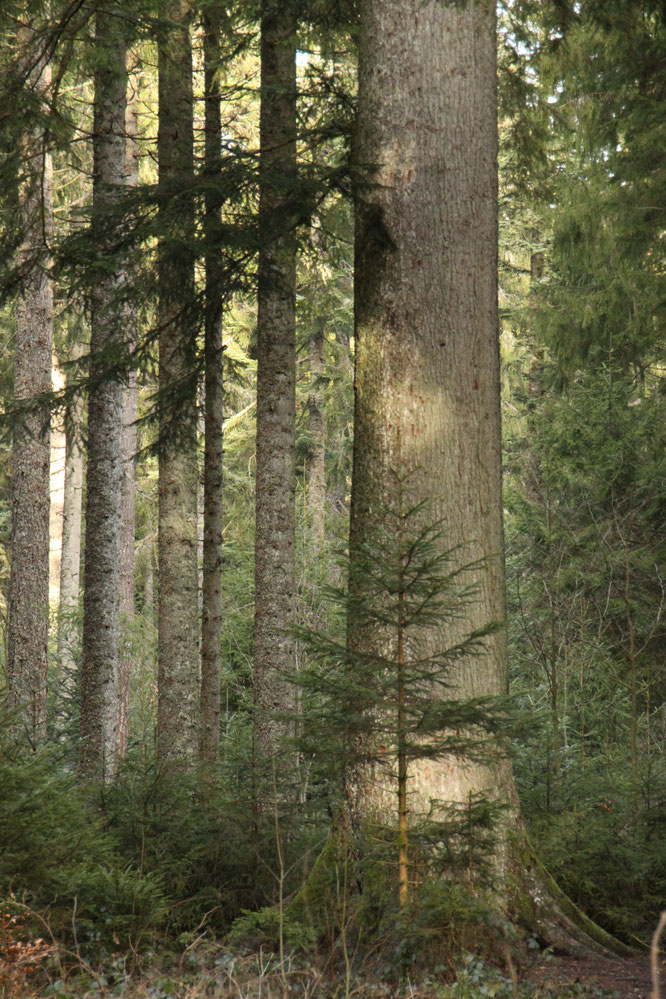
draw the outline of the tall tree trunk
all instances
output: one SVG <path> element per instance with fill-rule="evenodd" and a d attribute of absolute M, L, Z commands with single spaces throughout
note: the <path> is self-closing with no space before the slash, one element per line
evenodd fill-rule
<path fill-rule="evenodd" d="M 159 48 L 159 119 L 158 146 L 161 234 L 159 253 L 159 387 L 161 396 L 159 427 L 159 529 L 158 548 L 159 578 L 158 613 L 158 753 L 163 763 L 192 765 L 199 756 L 198 564 L 197 555 L 197 431 L 195 355 L 195 329 L 191 318 L 194 305 L 193 207 L 190 190 L 193 179 L 193 118 L 191 28 L 192 0 L 163 0 L 161 11 L 165 27 Z"/>
<path fill-rule="evenodd" d="M 49 606 L 56 608 L 60 606 L 60 585 L 62 553 L 64 507 L 64 490 L 66 455 L 66 436 L 61 414 L 53 412 L 51 418 L 50 493 L 50 521 Z M 54 351 L 52 358 L 52 390 L 58 392 L 64 388 L 65 380 L 58 358 Z"/>
<path fill-rule="evenodd" d="M 57 648 L 58 658 L 63 675 L 63 686 L 69 697 L 74 695 L 77 661 L 73 652 L 78 642 L 78 626 L 73 617 L 78 610 L 79 594 L 82 525 L 83 471 L 84 465 L 82 447 L 84 408 L 83 398 L 78 394 L 68 414 L 65 431 L 66 440 L 65 477 L 63 514 L 63 535 L 60 580 L 60 594 Z M 83 344 L 75 337 L 74 324 L 70 323 L 70 361 L 80 359 L 83 352 Z"/>
<path fill-rule="evenodd" d="M 421 653 L 426 657 L 505 617 L 501 482 L 499 356 L 497 306 L 497 157 L 494 5 L 483 1 L 462 7 L 430 1 L 416 8 L 406 0 L 366 0 L 361 25 L 358 134 L 355 155 L 359 168 L 376 163 L 369 184 L 360 186 L 357 208 L 355 433 L 350 537 L 354 543 L 369 540 L 391 498 L 395 473 L 408 475 L 406 507 L 430 500 L 428 517 L 441 520 L 447 547 L 460 546 L 459 564 L 480 563 L 475 575 L 479 590 L 464 619 L 429 630 Z M 428 813 L 432 800 L 466 802 L 470 792 L 494 792 L 499 778 L 490 766 L 448 760 L 415 762 L 409 786 L 410 813 Z M 460 698 L 500 694 L 507 689 L 504 629 L 486 639 L 485 653 L 462 661 L 450 681 Z M 357 807 L 365 814 L 386 811 L 389 799 L 364 785 Z M 510 797 L 513 788 L 500 785 L 500 795 Z"/>
<path fill-rule="evenodd" d="M 115 770 L 118 712 L 119 607 L 122 476 L 121 443 L 123 416 L 123 388 L 118 372 L 110 370 L 124 344 L 125 315 L 121 296 L 126 277 L 124 266 L 117 259 L 122 230 L 117 201 L 125 185 L 125 125 L 127 81 L 124 23 L 114 5 L 96 13 L 95 55 L 96 59 L 93 135 L 93 235 L 97 255 L 113 266 L 97 269 L 91 293 L 91 382 L 89 392 L 85 551 L 85 579 L 82 648 L 81 721 L 82 744 L 80 762 L 81 772 L 94 779 L 110 780 Z"/>
<path fill-rule="evenodd" d="M 205 90 L 205 166 L 208 184 L 205 204 L 204 235 L 206 243 L 205 270 L 205 418 L 204 497 L 201 676 L 201 755 L 203 766 L 215 774 L 219 763 L 222 599 L 223 464 L 223 342 L 222 319 L 223 263 L 220 236 L 222 200 L 219 190 L 221 143 L 221 90 L 219 81 L 221 12 L 217 5 L 211 4 L 204 11 L 202 19 L 204 54 Z"/>
<path fill-rule="evenodd" d="M 313 553 L 315 557 L 321 553 L 324 544 L 325 534 L 325 422 L 321 388 L 317 383 L 324 372 L 325 354 L 324 320 L 320 319 L 310 342 L 310 371 L 311 387 L 308 403 L 311 444 L 309 456 L 308 509 L 310 517 L 310 534 Z"/>
<path fill-rule="evenodd" d="M 260 196 L 259 221 L 261 244 L 258 264 L 256 502 L 254 668 L 254 735 L 257 760 L 268 760 L 278 753 L 284 728 L 274 717 L 291 704 L 291 688 L 285 676 L 295 667 L 295 642 L 283 630 L 293 617 L 295 594 L 295 290 L 296 245 L 293 230 L 296 163 L 296 20 L 292 4 L 263 0 L 261 32 Z"/>
<path fill-rule="evenodd" d="M 136 478 L 135 456 L 137 448 L 137 433 L 138 385 L 136 368 L 131 366 L 123 393 L 123 404 L 121 450 L 122 469 L 120 563 L 120 620 L 121 634 L 118 673 L 118 704 L 117 753 L 120 758 L 126 754 L 128 742 L 131 669 L 131 627 L 135 612 L 134 597 Z M 130 64 L 129 88 L 126 113 L 126 187 L 136 188 L 139 181 L 138 120 L 138 96 L 139 80 L 134 57 L 130 55 L 130 63 L 134 65 L 134 72 Z M 138 309 L 131 299 L 125 304 L 125 339 L 129 350 L 135 349 L 138 333 Z"/>
<path fill-rule="evenodd" d="M 50 425 L 49 406 L 26 407 L 17 421 L 14 431 L 12 461 L 12 502 L 11 563 L 7 652 L 7 672 L 10 703 L 20 706 L 20 714 L 26 734 L 34 747 L 44 740 L 46 731 L 47 655 L 49 583 Z M 53 290 L 50 269 L 49 247 L 52 231 L 52 176 L 51 159 L 45 144 L 45 133 L 41 128 L 30 126 L 22 140 L 24 177 L 19 194 L 19 207 L 23 238 L 20 254 L 22 277 L 16 308 L 16 341 L 14 387 L 15 403 L 20 404 L 51 390 L 53 311 Z M 49 88 L 51 78 L 49 66 L 38 60 L 26 84 L 42 94 Z M 26 52 L 31 53 L 30 34 L 26 29 L 23 40 Z"/>
<path fill-rule="evenodd" d="M 476 563 L 473 576 L 478 588 L 462 619 L 426 629 L 411 654 L 426 657 L 505 617 L 500 438 L 500 391 L 497 302 L 497 221 L 495 5 L 487 0 L 457 5 L 428 0 L 416 8 L 409 0 L 365 0 L 360 27 L 359 113 L 355 156 L 359 171 L 375 163 L 369 185 L 359 184 L 357 200 L 355 432 L 351 521 L 351 545 L 371 540 L 391 498 L 396 471 L 403 477 L 405 508 L 429 500 L 428 517 L 441 522 L 447 550 L 459 546 L 459 567 Z M 564 948 L 614 946 L 614 942 L 574 908 L 544 873 L 525 842 L 510 849 L 506 820 L 500 825 L 495 867 L 515 882 L 508 895 L 532 929 Z M 476 791 L 509 806 L 514 825 L 519 819 L 511 766 L 506 760 L 481 762 L 450 757 L 413 761 L 408 793 L 408 813 L 429 813 L 433 800 L 466 806 Z M 451 692 L 463 699 L 506 692 L 506 635 L 502 628 L 486 638 L 483 652 L 460 660 L 450 674 Z M 396 787 L 384 788 L 366 772 L 350 782 L 349 803 L 352 822 L 379 821 L 396 812 Z M 362 650 L 365 637 L 350 632 L 350 643 Z"/>

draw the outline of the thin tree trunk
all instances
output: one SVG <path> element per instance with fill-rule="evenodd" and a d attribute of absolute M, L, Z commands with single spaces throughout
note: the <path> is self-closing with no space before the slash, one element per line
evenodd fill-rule
<path fill-rule="evenodd" d="M 88 448 L 86 482 L 85 577 L 82 647 L 81 742 L 80 770 L 90 778 L 108 780 L 114 775 L 117 747 L 121 515 L 122 483 L 121 441 L 123 418 L 123 390 L 118 371 L 110 370 L 124 342 L 125 315 L 120 296 L 126 280 L 125 268 L 115 260 L 112 268 L 97 269 L 91 293 L 91 379 L 88 408 Z M 125 123 L 127 87 L 126 50 L 123 19 L 113 7 L 97 11 L 95 42 L 96 67 L 93 136 L 93 235 L 97 253 L 102 260 L 117 255 L 122 230 L 117 201 L 125 185 Z"/>
<path fill-rule="evenodd" d="M 159 253 L 159 386 L 161 398 L 159 423 L 158 652 L 158 753 L 163 763 L 192 765 L 199 756 L 198 558 L 197 554 L 197 430 L 195 356 L 195 332 L 191 316 L 194 302 L 193 208 L 190 191 L 193 178 L 193 118 L 191 28 L 192 0 L 163 0 L 161 11 L 165 27 L 159 50 L 159 119 L 158 146 L 161 234 Z"/>
<path fill-rule="evenodd" d="M 283 630 L 294 615 L 295 585 L 295 282 L 296 246 L 292 229 L 296 146 L 296 19 L 290 5 L 264 0 L 262 16 L 261 41 L 260 193 L 259 220 L 261 243 L 258 268 L 257 375 L 257 444 L 255 570 L 254 736 L 257 759 L 264 762 L 279 753 L 285 724 L 276 721 L 276 714 L 290 708 L 293 693 L 285 675 L 295 669 L 295 641 Z"/>
<path fill-rule="evenodd" d="M 321 553 L 325 538 L 325 421 L 321 388 L 316 382 L 324 374 L 325 354 L 324 321 L 320 319 L 310 343 L 310 369 L 311 389 L 308 401 L 309 417 L 309 426 L 311 441 L 309 459 L 308 502 L 312 548 L 315 557 Z"/>
<path fill-rule="evenodd" d="M 51 414 L 50 467 L 50 517 L 49 606 L 55 608 L 60 606 L 60 578 L 61 574 L 64 506 L 64 490 L 66 455 L 66 440 L 65 429 L 60 412 Z M 52 390 L 57 393 L 64 388 L 65 380 L 56 352 L 52 356 Z"/>
<path fill-rule="evenodd" d="M 48 405 L 24 409 L 14 428 L 12 463 L 12 505 L 11 562 L 7 656 L 7 676 L 10 703 L 20 706 L 20 715 L 25 731 L 33 747 L 43 741 L 46 734 L 47 656 L 49 581 L 50 432 L 50 416 Z M 45 145 L 45 134 L 40 128 L 31 128 L 23 138 L 24 179 L 19 194 L 19 207 L 23 238 L 20 254 L 22 277 L 16 308 L 16 339 L 14 387 L 15 403 L 20 404 L 51 390 L 53 311 L 53 290 L 50 269 L 49 245 L 52 232 L 52 176 L 51 159 Z M 28 78 L 28 86 L 44 94 L 50 84 L 50 67 L 42 63 L 37 64 Z M 30 32 L 24 31 L 24 46 L 30 51 Z"/>
<path fill-rule="evenodd" d="M 127 752 L 129 729 L 130 686 L 132 666 L 131 647 L 131 628 L 135 612 L 134 595 L 136 478 L 135 456 L 137 448 L 137 432 L 138 386 L 136 369 L 132 366 L 123 393 L 123 405 L 121 450 L 122 472 L 121 505 L 120 600 L 120 620 L 121 634 L 118 670 L 118 704 L 117 755 L 122 758 Z M 138 96 L 139 78 L 135 66 L 133 71 L 130 67 L 129 88 L 126 113 L 126 187 L 136 188 L 139 181 L 138 123 Z M 125 337 L 127 349 L 132 350 L 136 346 L 138 334 L 138 310 L 131 299 L 125 306 Z"/>
<path fill-rule="evenodd" d="M 631 595 L 631 578 L 628 548 L 625 543 L 624 557 L 625 557 L 623 597 L 628 638 L 627 656 L 629 661 L 630 714 L 630 752 L 632 777 L 635 785 L 638 779 L 638 673 L 635 626 L 632 610 Z"/>
<path fill-rule="evenodd" d="M 205 417 L 203 557 L 201 679 L 201 757 L 204 767 L 213 773 L 217 772 L 220 749 L 220 693 L 222 605 L 223 457 L 223 352 L 222 307 L 223 262 L 220 240 L 222 198 L 216 186 L 220 179 L 221 125 L 221 91 L 219 79 L 221 10 L 213 4 L 204 10 L 203 27 L 205 85 L 205 163 L 208 184 L 204 219 L 206 299 L 205 310 Z"/>
<path fill-rule="evenodd" d="M 65 428 L 66 438 L 65 479 L 63 513 L 63 535 L 60 580 L 60 598 L 57 648 L 60 666 L 63 672 L 63 686 L 68 696 L 73 696 L 78 668 L 74 652 L 79 640 L 78 625 L 74 617 L 78 611 L 82 528 L 83 462 L 82 441 L 84 413 L 84 399 L 78 394 L 69 412 Z M 71 339 L 70 360 L 75 361 L 82 356 L 84 347 L 80 340 Z M 73 324 L 70 324 L 70 337 L 74 336 Z"/>

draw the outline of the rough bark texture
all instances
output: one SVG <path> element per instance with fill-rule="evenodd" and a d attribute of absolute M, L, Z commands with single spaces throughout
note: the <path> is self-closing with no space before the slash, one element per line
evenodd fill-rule
<path fill-rule="evenodd" d="M 14 430 L 12 460 L 12 500 L 11 565 L 7 646 L 7 677 L 10 703 L 22 706 L 20 715 L 26 734 L 33 745 L 39 744 L 46 736 L 47 653 L 49 582 L 50 420 L 48 406 L 26 407 L 17 420 Z M 45 150 L 43 132 L 31 129 L 23 139 L 24 178 L 19 195 L 19 207 L 24 238 L 20 253 L 22 276 L 16 307 L 16 335 L 14 397 L 17 404 L 51 391 L 53 292 L 50 270 L 49 245 L 52 228 L 52 180 L 50 154 Z M 50 68 L 41 64 L 34 68 L 27 85 L 44 92 L 50 84 Z"/>
<path fill-rule="evenodd" d="M 192 61 L 190 31 L 192 8 L 191 0 L 164 0 L 160 12 L 168 25 L 159 47 L 159 119 L 158 146 L 161 234 L 159 253 L 159 373 L 160 403 L 158 583 L 158 752 L 164 765 L 194 764 L 199 752 L 198 569 L 197 562 L 197 439 L 196 380 L 194 374 L 195 331 L 190 316 L 194 297 L 193 207 L 190 192 L 193 168 L 193 126 Z"/>
<path fill-rule="evenodd" d="M 129 726 L 130 685 L 132 668 L 131 647 L 131 627 L 134 615 L 135 518 L 136 496 L 136 473 L 135 456 L 137 448 L 137 429 L 136 425 L 138 400 L 137 372 L 133 367 L 128 374 L 127 383 L 124 387 L 121 444 L 122 479 L 121 492 L 120 585 L 120 625 L 121 631 L 118 670 L 118 704 L 117 753 L 119 757 L 126 754 L 128 742 Z M 126 115 L 126 187 L 136 187 L 139 179 L 138 126 L 138 74 L 132 74 L 129 81 Z M 138 310 L 131 300 L 124 307 L 125 335 L 126 346 L 131 350 L 136 346 L 138 331 Z"/>
<path fill-rule="evenodd" d="M 375 166 L 371 187 L 360 184 L 357 215 L 355 431 L 351 535 L 353 541 L 369 540 L 384 505 L 394 504 L 392 473 L 410 474 L 406 507 L 429 499 L 428 519 L 441 520 L 447 547 L 460 546 L 459 565 L 481 561 L 474 574 L 479 590 L 464 619 L 428 634 L 422 654 L 429 655 L 462 639 L 465 635 L 505 618 L 501 483 L 498 326 L 497 315 L 497 199 L 494 5 L 484 2 L 455 6 L 431 1 L 417 7 L 404 0 L 370 0 L 363 5 L 359 77 L 359 116 L 356 161 L 360 168 Z M 498 783 L 492 768 L 440 760 L 415 763 L 410 782 L 410 810 L 427 813 L 431 799 L 465 802 L 470 792 L 489 791 Z M 485 654 L 462 661 L 451 680 L 461 698 L 500 694 L 507 690 L 505 636 L 503 630 L 487 639 Z M 364 792 L 364 808 L 372 808 L 373 796 Z M 377 789 L 377 806 L 384 807 L 383 793 Z"/>
<path fill-rule="evenodd" d="M 206 289 L 205 318 L 205 422 L 202 611 L 201 680 L 201 758 L 205 768 L 215 773 L 219 762 L 220 740 L 220 698 L 222 598 L 223 466 L 223 342 L 222 319 L 223 265 L 220 241 L 222 198 L 215 186 L 219 181 L 221 142 L 221 95 L 219 77 L 220 45 L 220 10 L 212 5 L 204 13 L 202 21 L 204 42 L 205 98 L 205 164 L 208 181 L 204 219 L 206 247 L 205 268 Z"/>
<path fill-rule="evenodd" d="M 259 763 L 278 754 L 284 726 L 275 720 L 275 713 L 287 710 L 293 691 L 284 676 L 295 669 L 295 642 L 282 630 L 293 619 L 295 590 L 295 278 L 296 249 L 292 229 L 296 144 L 296 19 L 289 5 L 266 0 L 263 7 L 261 32 L 260 203 L 260 226 L 261 244 L 258 273 L 256 498 L 254 671 L 255 747 Z"/>
<path fill-rule="evenodd" d="M 310 532 L 313 554 L 316 558 L 324 546 L 325 532 L 325 422 L 320 386 L 316 383 L 324 372 L 325 354 L 324 321 L 320 320 L 310 342 L 310 373 L 311 387 L 308 401 L 310 437 L 308 493 L 308 509 L 310 517 Z"/>
<path fill-rule="evenodd" d="M 81 715 L 81 771 L 91 778 L 109 780 L 115 771 L 118 700 L 120 557 L 122 476 L 121 443 L 123 416 L 123 388 L 117 371 L 111 369 L 124 341 L 124 310 L 120 295 L 127 276 L 116 260 L 109 268 L 98 268 L 91 292 L 91 383 L 89 391 L 85 551 L 85 578 L 82 650 Z M 98 259 L 109 258 L 116 250 L 121 231 L 117 202 L 125 183 L 126 48 L 117 9 L 97 12 L 95 41 L 96 61 L 93 136 L 93 233 Z"/>
<path fill-rule="evenodd" d="M 62 553 L 64 506 L 64 491 L 66 456 L 66 436 L 61 414 L 52 412 L 51 419 L 50 474 L 50 515 L 49 606 L 54 609 L 60 606 L 60 584 Z M 57 392 L 63 389 L 65 381 L 56 352 L 52 356 L 52 390 Z"/>
<path fill-rule="evenodd" d="M 409 475 L 403 502 L 407 507 L 428 499 L 427 519 L 441 521 L 447 547 L 459 546 L 459 565 L 479 564 L 470 576 L 479 588 L 463 619 L 429 630 L 418 652 L 425 657 L 506 616 L 501 495 L 500 398 L 496 267 L 497 249 L 495 5 L 487 0 L 457 5 L 430 0 L 416 6 L 408 0 L 366 0 L 362 7 L 359 79 L 359 114 L 356 159 L 359 168 L 374 166 L 371 187 L 359 183 L 357 201 L 355 437 L 351 521 L 351 542 L 370 541 L 384 503 L 393 501 L 392 473 Z M 451 758 L 413 762 L 407 802 L 410 813 L 428 813 L 432 800 L 465 803 L 474 791 L 508 804 L 510 812 L 497 853 L 497 868 L 512 885 L 503 897 L 519 919 L 563 947 L 612 945 L 610 938 L 574 909 L 538 865 L 521 829 L 509 762 L 473 763 Z M 503 629 L 485 639 L 485 653 L 462 660 L 449 677 L 459 698 L 501 694 L 507 690 L 505 633 Z M 396 813 L 396 785 L 382 772 L 361 774 L 351 794 L 351 817 L 361 821 Z M 363 645 L 364 637 L 351 634 L 351 643 Z M 506 833 L 515 822 L 515 841 Z"/>
<path fill-rule="evenodd" d="M 60 580 L 60 612 L 57 643 L 58 657 L 63 673 L 63 685 L 68 694 L 74 694 L 75 678 L 78 666 L 74 651 L 78 643 L 78 626 L 73 617 L 78 611 L 82 526 L 83 466 L 82 439 L 84 411 L 84 400 L 79 394 L 71 408 L 66 425 L 66 447 L 63 516 L 63 535 Z M 84 346 L 79 342 L 74 342 L 70 351 L 70 360 L 80 358 Z"/>

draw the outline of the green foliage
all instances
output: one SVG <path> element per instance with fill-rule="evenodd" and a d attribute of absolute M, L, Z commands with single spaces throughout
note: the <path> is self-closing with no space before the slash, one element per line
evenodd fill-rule
<path fill-rule="evenodd" d="M 533 245 L 542 256 L 541 267 L 533 270 L 533 251 L 519 243 L 515 225 L 504 229 L 526 276 L 510 302 L 513 419 L 508 440 L 506 494 L 512 685 L 526 706 L 537 713 L 533 732 L 518 739 L 515 770 L 523 811 L 540 855 L 569 895 L 602 925 L 626 939 L 649 936 L 663 894 L 663 725 L 664 561 L 665 557 L 663 331 L 664 276 L 661 202 L 666 175 L 656 155 L 666 94 L 659 68 L 666 50 L 663 11 L 656 4 L 616 0 L 535 6 L 528 1 L 511 7 L 529 36 L 521 36 L 537 100 L 548 106 L 550 178 L 544 205 L 537 207 Z"/>
<path fill-rule="evenodd" d="M 309 923 L 296 919 L 288 906 L 281 914 L 278 906 L 273 905 L 257 910 L 244 910 L 241 916 L 234 921 L 229 938 L 230 945 L 256 950 L 264 946 L 273 951 L 278 951 L 282 932 L 284 944 L 290 953 L 307 952 L 312 950 L 316 942 L 315 928 Z"/>
<path fill-rule="evenodd" d="M 338 773 L 357 765 L 379 765 L 394 768 L 398 749 L 410 760 L 440 757 L 451 753 L 471 756 L 490 752 L 488 735 L 507 730 L 507 704 L 499 698 L 458 699 L 448 696 L 451 669 L 461 658 L 477 656 L 495 623 L 454 643 L 427 649 L 421 637 L 435 626 L 464 619 L 465 607 L 475 594 L 475 584 L 462 581 L 480 567 L 473 565 L 458 566 L 460 552 L 445 547 L 439 524 L 428 523 L 425 503 L 403 510 L 396 508 L 383 510 L 384 522 L 370 542 L 354 546 L 348 559 L 341 560 L 343 578 L 349 573 L 349 590 L 329 588 L 327 595 L 337 613 L 350 623 L 350 642 L 341 641 L 335 633 L 295 627 L 295 633 L 307 650 L 312 664 L 294 679 L 304 690 L 303 750 L 312 754 L 328 732 L 331 741 L 326 755 L 339 766 Z M 399 700 L 404 694 L 404 718 L 398 722 Z M 476 738 L 468 733 L 476 726 L 480 730 Z M 404 661 L 400 662 L 399 646 L 404 649 Z"/>
<path fill-rule="evenodd" d="M 26 752 L 26 745 L 13 732 L 12 716 L 4 710 L 0 736 L 0 894 L 13 893 L 32 909 L 47 912 L 54 930 L 66 937 L 75 932 L 79 944 L 90 956 L 100 949 L 114 949 L 114 938 L 127 946 L 138 939 L 161 913 L 165 899 L 157 880 L 139 871 L 116 853 L 113 841 L 105 832 L 94 804 L 81 790 L 73 774 L 64 771 L 57 750 L 52 747 Z"/>
<path fill-rule="evenodd" d="M 647 382 L 640 388 L 627 375 L 603 369 L 577 376 L 564 396 L 544 392 L 532 417 L 535 436 L 529 440 L 529 493 L 516 480 L 507 488 L 509 579 L 513 684 L 526 706 L 541 712 L 541 722 L 516 750 L 516 777 L 526 818 L 548 867 L 577 903 L 607 928 L 627 939 L 649 932 L 660 907 L 665 789 L 661 732 L 664 689 L 661 667 L 664 590 L 661 569 L 664 557 L 663 451 L 656 444 L 663 426 L 663 397 Z"/>

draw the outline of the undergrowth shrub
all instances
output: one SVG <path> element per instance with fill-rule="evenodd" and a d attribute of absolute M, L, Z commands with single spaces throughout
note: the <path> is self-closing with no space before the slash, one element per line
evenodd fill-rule
<path fill-rule="evenodd" d="M 66 771 L 55 747 L 44 747 L 33 751 L 17 736 L 8 713 L 4 712 L 0 722 L 0 897 L 12 894 L 29 908 L 45 915 L 55 935 L 66 941 L 76 936 L 77 944 L 93 956 L 100 950 L 131 946 L 159 916 L 164 907 L 165 899 L 159 882 L 149 874 L 143 873 L 118 854 L 113 840 L 104 827 L 97 808 L 72 775 Z"/>
<path fill-rule="evenodd" d="M 666 803 L 652 809 L 647 822 L 636 799 L 601 785 L 593 799 L 584 802 L 574 809 L 531 817 L 530 828 L 538 854 L 564 891 L 593 919 L 615 935 L 634 945 L 637 938 L 648 944 L 666 896 Z"/>
<path fill-rule="evenodd" d="M 298 888 L 317 845 L 322 839 L 322 811 L 317 803 L 300 802 L 280 789 L 269 788 L 263 796 L 265 807 L 258 811 L 254 800 L 259 791 L 256 776 L 252 776 L 248 731 L 238 737 L 235 753 L 229 753 L 216 782 L 203 783 L 198 775 L 168 774 L 144 748 L 128 754 L 114 783 L 104 791 L 105 819 L 121 856 L 144 875 L 157 881 L 170 901 L 163 920 L 163 930 L 174 938 L 197 927 L 223 934 L 244 909 L 256 910 L 272 904 Z"/>

